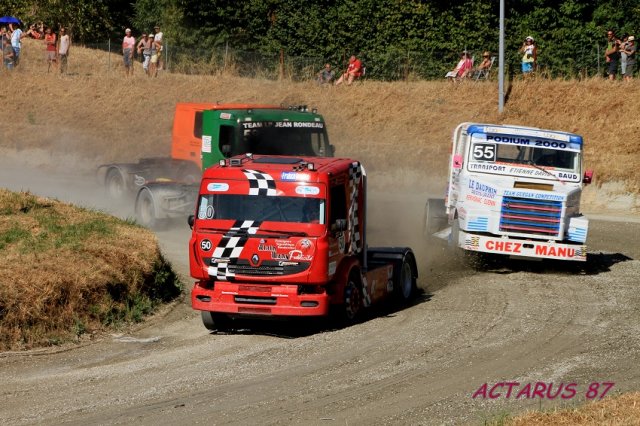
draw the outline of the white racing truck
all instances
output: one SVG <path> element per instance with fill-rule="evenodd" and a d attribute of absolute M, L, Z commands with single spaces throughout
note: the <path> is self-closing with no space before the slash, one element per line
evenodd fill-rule
<path fill-rule="evenodd" d="M 591 182 L 592 171 L 583 171 L 583 137 L 570 133 L 510 125 L 462 123 L 454 131 L 449 165 L 448 186 L 445 199 L 429 199 L 425 206 L 424 235 L 447 239 L 451 247 L 473 252 L 530 258 L 586 261 L 586 243 L 589 220 L 580 213 L 580 203 L 583 186 Z"/>

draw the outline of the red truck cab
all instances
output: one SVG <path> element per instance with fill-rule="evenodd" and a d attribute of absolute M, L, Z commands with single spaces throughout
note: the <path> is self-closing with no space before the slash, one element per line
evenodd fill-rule
<path fill-rule="evenodd" d="M 366 244 L 366 174 L 360 162 L 348 159 L 316 157 L 255 156 L 248 154 L 225 160 L 204 172 L 194 217 L 190 220 L 192 235 L 189 246 L 191 276 L 196 280 L 191 296 L 193 309 L 202 311 L 203 322 L 209 329 L 221 329 L 232 318 L 246 316 L 278 317 L 289 316 L 327 316 L 333 306 L 348 320 L 354 320 L 363 308 L 394 295 L 405 302 L 413 296 L 416 288 L 417 270 L 414 256 L 410 248 L 368 248 Z"/>

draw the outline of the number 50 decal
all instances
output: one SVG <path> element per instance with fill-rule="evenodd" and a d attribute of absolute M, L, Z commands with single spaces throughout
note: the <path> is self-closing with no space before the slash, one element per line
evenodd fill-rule
<path fill-rule="evenodd" d="M 474 145 L 473 152 L 473 159 L 480 161 L 495 161 L 496 157 L 496 144 L 485 144 L 479 143 Z"/>

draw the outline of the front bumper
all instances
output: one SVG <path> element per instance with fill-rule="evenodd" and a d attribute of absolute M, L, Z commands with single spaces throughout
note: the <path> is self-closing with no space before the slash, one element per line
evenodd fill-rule
<path fill-rule="evenodd" d="M 323 288 L 321 293 L 305 294 L 299 294 L 297 285 L 272 285 L 241 283 L 236 283 L 217 281 L 212 288 L 203 282 L 195 282 L 191 296 L 192 306 L 195 310 L 215 312 L 241 316 L 326 316 L 329 312 L 329 297 Z"/>
<path fill-rule="evenodd" d="M 532 240 L 494 237 L 469 233 L 460 230 L 459 235 L 459 246 L 466 250 L 522 257 L 580 261 L 586 261 L 587 249 L 585 245 L 575 244 L 569 244 Z"/>

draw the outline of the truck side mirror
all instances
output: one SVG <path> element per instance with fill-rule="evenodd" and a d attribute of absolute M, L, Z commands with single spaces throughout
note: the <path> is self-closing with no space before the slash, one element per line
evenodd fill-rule
<path fill-rule="evenodd" d="M 193 215 L 189 215 L 187 221 L 190 228 L 191 229 L 193 229 L 193 227 L 195 220 L 195 216 Z"/>
<path fill-rule="evenodd" d="M 331 226 L 331 231 L 335 233 L 336 232 L 341 232 L 346 230 L 347 228 L 347 220 L 345 219 L 337 219 Z"/>
<path fill-rule="evenodd" d="M 221 147 L 221 151 L 224 156 L 225 157 L 229 157 L 229 155 L 231 152 L 231 145 L 227 144 L 223 144 Z"/>
<path fill-rule="evenodd" d="M 584 184 L 588 184 L 592 183 L 593 178 L 593 174 L 594 174 L 593 170 L 586 170 L 584 174 L 583 181 Z"/>

